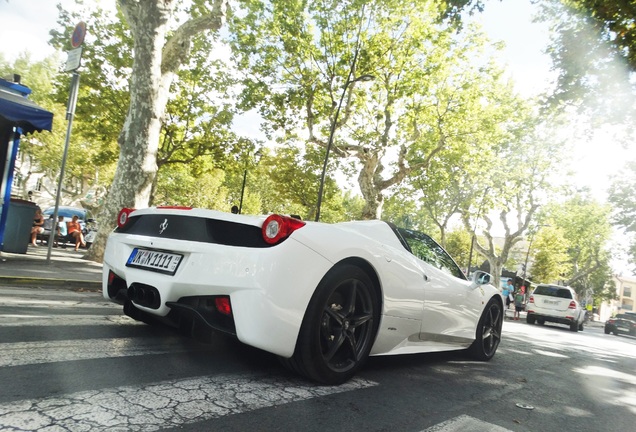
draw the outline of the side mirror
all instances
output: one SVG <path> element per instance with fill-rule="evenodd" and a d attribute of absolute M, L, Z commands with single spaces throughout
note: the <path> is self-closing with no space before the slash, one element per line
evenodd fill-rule
<path fill-rule="evenodd" d="M 472 278 L 472 282 L 477 285 L 483 285 L 488 284 L 491 282 L 492 278 L 490 274 L 486 272 L 480 271 L 475 271 L 473 274 Z"/>

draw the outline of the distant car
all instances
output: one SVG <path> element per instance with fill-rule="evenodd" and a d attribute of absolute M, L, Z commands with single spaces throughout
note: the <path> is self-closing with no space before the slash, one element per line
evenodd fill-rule
<path fill-rule="evenodd" d="M 576 293 L 572 288 L 548 284 L 539 284 L 530 296 L 527 305 L 527 324 L 533 324 L 536 322 L 541 325 L 546 322 L 550 322 L 568 325 L 571 331 L 582 331 L 586 315 L 586 312 L 578 301 Z"/>
<path fill-rule="evenodd" d="M 614 317 L 606 321 L 604 330 L 605 334 L 613 333 L 614 335 L 625 334 L 632 336 L 636 336 L 636 315 L 634 314 L 622 313 L 624 314 L 618 314 Z"/>
<path fill-rule="evenodd" d="M 96 221 L 93 219 L 90 211 L 84 208 L 67 206 L 58 206 L 58 217 L 60 216 L 64 217 L 64 222 L 70 222 L 74 216 L 78 216 L 79 222 L 84 235 L 87 249 L 91 245 L 94 240 L 97 233 L 97 228 Z M 43 211 L 45 218 L 48 218 L 54 214 L 55 207 L 49 207 Z"/>
<path fill-rule="evenodd" d="M 284 366 L 313 380 L 327 384 L 339 384 L 352 377 L 368 356 L 464 350 L 477 360 L 488 361 L 494 356 L 500 341 L 503 318 L 502 296 L 490 283 L 491 275 L 478 271 L 469 280 L 449 255 L 430 236 L 377 220 L 358 221 L 330 224 L 306 221 L 283 215 L 251 216 L 208 210 L 177 207 L 124 210 L 119 215 L 117 229 L 108 237 L 103 264 L 103 296 L 123 306 L 124 313 L 138 320 L 150 323 L 160 320 L 188 331 L 220 331 L 235 337 L 242 342 L 280 356 Z"/>

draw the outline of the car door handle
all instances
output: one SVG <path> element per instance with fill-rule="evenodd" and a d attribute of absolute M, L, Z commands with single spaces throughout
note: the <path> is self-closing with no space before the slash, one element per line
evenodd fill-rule
<path fill-rule="evenodd" d="M 429 281 L 429 277 L 425 274 L 423 274 L 423 278 L 425 282 L 428 282 Z"/>

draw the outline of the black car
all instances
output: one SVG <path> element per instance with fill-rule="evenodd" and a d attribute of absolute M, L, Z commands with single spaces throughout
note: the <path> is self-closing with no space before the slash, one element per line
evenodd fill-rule
<path fill-rule="evenodd" d="M 627 334 L 632 336 L 636 336 L 636 314 L 630 314 L 625 313 L 621 314 L 618 314 L 614 317 L 606 321 L 604 331 L 606 335 L 612 333 L 616 335 L 621 334 Z"/>

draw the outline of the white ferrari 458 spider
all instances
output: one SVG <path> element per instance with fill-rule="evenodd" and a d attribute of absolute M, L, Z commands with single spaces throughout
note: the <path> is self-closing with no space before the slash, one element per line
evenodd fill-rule
<path fill-rule="evenodd" d="M 502 296 L 490 282 L 490 274 L 477 271 L 469 281 L 451 257 L 427 235 L 377 220 L 329 224 L 305 221 L 277 214 L 259 217 L 180 207 L 160 207 L 135 210 L 125 209 L 120 212 L 117 227 L 108 240 L 104 257 L 103 296 L 122 305 L 126 315 L 146 323 L 157 319 L 189 330 L 220 331 L 234 336 L 244 343 L 278 355 L 288 368 L 320 383 L 339 384 L 351 378 L 369 356 L 456 350 L 465 350 L 474 358 L 487 361 L 493 357 L 500 342 L 503 319 Z"/>

